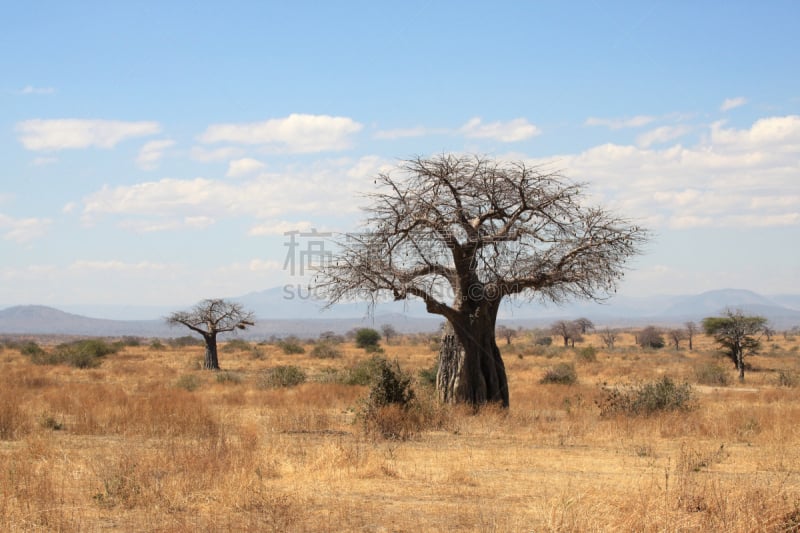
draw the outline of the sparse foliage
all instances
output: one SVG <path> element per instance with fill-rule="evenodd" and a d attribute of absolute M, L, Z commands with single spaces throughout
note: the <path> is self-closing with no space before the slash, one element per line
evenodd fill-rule
<path fill-rule="evenodd" d="M 618 337 L 618 331 L 606 327 L 600 334 L 601 339 L 606 347 L 606 348 L 610 350 L 614 349 L 615 343 Z"/>
<path fill-rule="evenodd" d="M 661 411 L 689 410 L 694 407 L 694 391 L 689 383 L 677 384 L 670 378 L 665 376 L 654 382 L 626 388 L 615 387 L 611 388 L 603 387 L 605 397 L 597 402 L 601 416 L 605 417 L 617 414 L 624 414 L 630 416 L 648 416 Z"/>
<path fill-rule="evenodd" d="M 515 329 L 508 327 L 504 325 L 497 326 L 496 332 L 497 336 L 506 339 L 506 345 L 511 345 L 512 339 L 516 337 L 518 333 Z"/>
<path fill-rule="evenodd" d="M 505 369 L 495 338 L 496 317 L 503 298 L 517 296 L 560 302 L 574 297 L 598 300 L 614 290 L 627 261 L 638 252 L 647 235 L 645 230 L 596 207 L 588 207 L 579 185 L 554 172 L 520 162 L 509 163 L 474 157 L 439 156 L 430 159 L 418 158 L 404 162 L 396 173 L 377 176 L 381 191 L 373 195 L 364 232 L 341 243 L 343 251 L 322 270 L 316 285 L 331 303 L 356 298 L 375 300 L 387 295 L 399 300 L 415 297 L 424 301 L 428 312 L 446 317 L 453 341 L 443 342 L 437 384 L 440 396 L 444 401 L 477 404 L 496 402 L 508 406 L 508 384 Z"/>
<path fill-rule="evenodd" d="M 687 335 L 686 330 L 678 328 L 674 328 L 669 330 L 668 335 L 671 343 L 677 352 L 680 348 L 680 341 L 687 339 Z"/>
<path fill-rule="evenodd" d="M 556 384 L 571 385 L 577 383 L 577 373 L 574 364 L 570 363 L 560 363 L 552 368 L 548 369 L 543 377 L 541 378 L 540 383 L 545 384 Z"/>
<path fill-rule="evenodd" d="M 392 339 L 398 334 L 395 328 L 390 324 L 383 324 L 381 327 L 381 332 L 387 344 L 391 344 Z"/>
<path fill-rule="evenodd" d="M 697 324 L 693 321 L 689 321 L 684 324 L 685 328 L 686 336 L 688 343 L 688 347 L 690 351 L 693 351 L 693 339 L 698 330 Z"/>
<path fill-rule="evenodd" d="M 581 317 L 574 321 L 575 325 L 579 328 L 580 333 L 585 334 L 591 330 L 593 330 L 595 327 L 593 322 L 587 318 Z"/>
<path fill-rule="evenodd" d="M 220 370 L 217 349 L 217 335 L 221 333 L 243 330 L 250 326 L 254 325 L 252 312 L 245 311 L 241 304 L 226 301 L 219 299 L 207 299 L 199 303 L 190 311 L 183 311 L 172 313 L 166 320 L 170 326 L 182 325 L 201 335 L 205 342 L 206 349 L 203 368 L 211 370 Z"/>
<path fill-rule="evenodd" d="M 563 346 L 568 347 L 571 341 L 573 346 L 576 338 L 581 337 L 580 328 L 574 321 L 560 320 L 552 324 L 550 330 L 553 335 L 563 338 Z"/>
<path fill-rule="evenodd" d="M 721 347 L 723 351 L 734 363 L 736 368 L 739 372 L 739 380 L 744 381 L 745 364 L 744 357 L 749 354 L 757 353 L 760 346 L 760 339 L 756 336 L 761 334 L 766 324 L 766 318 L 758 316 L 745 316 L 741 310 L 734 311 L 728 310 L 723 317 L 708 317 L 703 320 L 703 327 L 706 334 L 713 337 L 716 343 Z"/>

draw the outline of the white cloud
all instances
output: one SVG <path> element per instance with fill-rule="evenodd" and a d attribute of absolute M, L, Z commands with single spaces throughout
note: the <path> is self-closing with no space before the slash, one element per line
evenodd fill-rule
<path fill-rule="evenodd" d="M 261 145 L 280 151 L 294 153 L 307 153 L 342 150 L 350 147 L 352 135 L 360 131 L 363 126 L 350 118 L 324 115 L 292 114 L 285 118 L 275 119 L 254 123 L 232 124 L 218 124 L 209 126 L 199 139 L 203 143 L 227 142 L 236 144 Z"/>
<path fill-rule="evenodd" d="M 594 147 L 581 153 L 560 156 L 546 160 L 532 160 L 539 164 L 555 164 L 573 179 L 588 182 L 593 199 L 656 227 L 686 228 L 699 227 L 758 227 L 800 225 L 800 202 L 789 200 L 800 198 L 800 182 L 797 178 L 800 158 L 800 116 L 766 117 L 743 129 L 727 128 L 721 123 L 711 124 L 703 140 L 693 146 L 674 145 L 656 149 L 639 146 L 608 144 Z"/>
<path fill-rule="evenodd" d="M 229 166 L 226 175 L 228 177 L 239 177 L 254 173 L 264 168 L 266 166 L 263 162 L 250 158 L 244 158 L 240 159 L 229 161 Z"/>
<path fill-rule="evenodd" d="M 19 94 L 26 95 L 48 95 L 53 94 L 56 92 L 54 88 L 50 87 L 36 87 L 29 85 L 19 91 Z"/>
<path fill-rule="evenodd" d="M 188 229 L 190 230 L 203 229 L 212 225 L 216 222 L 214 218 L 207 216 L 188 216 L 181 218 L 160 217 L 160 216 L 155 219 L 135 220 L 125 220 L 119 225 L 123 228 L 139 233 L 147 233 L 163 231 L 171 231 Z"/>
<path fill-rule="evenodd" d="M 649 147 L 654 144 L 662 144 L 683 136 L 692 130 L 690 126 L 662 126 L 646 132 L 637 137 L 637 145 L 644 147 Z"/>
<path fill-rule="evenodd" d="M 126 139 L 157 134 L 160 130 L 159 124 L 155 122 L 130 122 L 102 120 L 63 119 L 51 120 L 34 119 L 21 122 L 17 124 L 16 129 L 20 135 L 19 139 L 28 150 L 56 150 L 95 147 L 109 149 Z"/>
<path fill-rule="evenodd" d="M 379 139 L 393 140 L 396 139 L 418 137 L 448 133 L 448 130 L 444 129 L 435 129 L 422 126 L 410 128 L 402 128 L 377 131 L 373 137 Z"/>
<path fill-rule="evenodd" d="M 0 213 L 0 230 L 4 239 L 14 241 L 20 243 L 25 243 L 44 236 L 52 222 L 50 219 L 34 218 L 28 218 L 16 219 Z"/>
<path fill-rule="evenodd" d="M 484 124 L 480 118 L 476 117 L 471 119 L 460 128 L 460 132 L 469 138 L 488 138 L 503 142 L 515 142 L 524 140 L 541 134 L 541 130 L 523 118 L 518 118 L 505 123 L 501 122 L 496 122 Z"/>
<path fill-rule="evenodd" d="M 159 140 L 147 142 L 141 149 L 137 158 L 137 163 L 142 169 L 149 170 L 157 168 L 164 154 L 165 150 L 175 145 L 174 140 L 165 139 L 163 140 Z"/>
<path fill-rule="evenodd" d="M 719 109 L 724 112 L 744 105 L 747 103 L 747 99 L 743 97 L 737 97 L 733 98 L 729 98 L 724 100 Z"/>
<path fill-rule="evenodd" d="M 254 217 L 258 219 L 273 220 L 289 214 L 312 213 L 317 216 L 341 216 L 358 212 L 357 195 L 372 187 L 372 180 L 364 176 L 369 169 L 381 166 L 381 159 L 368 157 L 357 160 L 329 160 L 301 167 L 297 166 L 282 173 L 263 173 L 235 181 L 198 178 L 184 180 L 167 178 L 161 180 L 114 187 L 105 186 L 83 198 L 83 218 L 88 224 L 103 216 L 120 216 L 133 219 L 123 222 L 125 228 L 137 231 L 155 231 L 187 227 L 187 217 L 206 217 L 210 219 L 237 217 Z"/>
<path fill-rule="evenodd" d="M 655 117 L 643 115 L 639 115 L 629 118 L 618 118 L 608 119 L 592 117 L 587 118 L 584 125 L 591 126 L 604 126 L 614 130 L 629 128 L 636 128 L 644 126 L 655 121 Z"/>

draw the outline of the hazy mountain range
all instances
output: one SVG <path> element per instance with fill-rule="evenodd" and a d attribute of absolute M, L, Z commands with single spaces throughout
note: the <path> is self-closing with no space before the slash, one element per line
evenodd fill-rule
<path fill-rule="evenodd" d="M 736 309 L 766 317 L 775 329 L 785 329 L 800 325 L 800 295 L 778 295 L 764 296 L 748 290 L 724 289 L 694 295 L 645 297 L 637 298 L 616 297 L 605 303 L 577 302 L 560 306 L 520 302 L 504 304 L 500 312 L 500 321 L 513 326 L 543 327 L 559 319 L 589 318 L 599 326 L 638 326 L 648 324 L 664 326 L 678 326 L 690 320 L 698 321 L 707 316 L 718 315 L 727 308 Z M 441 317 L 427 314 L 421 301 L 379 303 L 373 310 L 364 303 L 340 304 L 324 310 L 324 303 L 311 297 L 306 289 L 287 285 L 251 293 L 230 299 L 241 303 L 258 317 L 256 326 L 239 335 L 248 338 L 261 338 L 290 335 L 315 336 L 324 331 L 345 332 L 356 327 L 377 327 L 383 324 L 392 324 L 400 332 L 434 331 L 441 322 Z M 175 310 L 188 309 L 191 305 L 173 307 L 99 306 L 65 306 L 61 309 L 35 305 L 26 305 L 0 309 L 0 334 L 33 334 L 164 337 L 174 337 L 189 334 L 189 329 L 168 327 L 162 318 Z"/>

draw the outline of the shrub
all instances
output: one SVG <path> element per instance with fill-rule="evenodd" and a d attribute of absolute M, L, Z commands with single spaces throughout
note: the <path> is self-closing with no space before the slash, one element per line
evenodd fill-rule
<path fill-rule="evenodd" d="M 381 337 L 379 332 L 370 328 L 361 328 L 355 332 L 355 343 L 360 348 L 367 349 L 377 347 Z"/>
<path fill-rule="evenodd" d="M 360 361 L 355 365 L 347 369 L 343 374 L 340 380 L 343 384 L 350 385 L 370 385 L 377 377 L 382 366 L 387 361 L 382 356 L 376 355 L 369 359 Z"/>
<path fill-rule="evenodd" d="M 328 359 L 337 358 L 341 357 L 341 352 L 336 345 L 331 342 L 326 341 L 324 342 L 317 343 L 311 351 L 310 355 L 315 358 Z"/>
<path fill-rule="evenodd" d="M 284 353 L 288 355 L 297 354 L 303 354 L 305 351 L 298 338 L 294 337 L 287 337 L 285 340 L 278 341 L 277 345 Z"/>
<path fill-rule="evenodd" d="M 435 387 L 438 370 L 438 362 L 436 362 L 431 368 L 421 369 L 418 373 L 419 380 L 421 384 L 431 387 Z"/>
<path fill-rule="evenodd" d="M 367 433 L 376 434 L 383 438 L 397 440 L 406 440 L 417 431 L 421 423 L 419 413 L 412 412 L 411 408 L 415 400 L 415 393 L 411 387 L 412 377 L 401 370 L 398 363 L 391 364 L 384 359 L 376 360 L 378 373 L 371 386 L 369 395 L 363 405 L 360 415 Z"/>
<path fill-rule="evenodd" d="M 169 344 L 174 347 L 181 348 L 179 347 L 198 346 L 204 346 L 205 344 L 203 340 L 197 337 L 188 335 L 175 338 L 169 339 Z"/>
<path fill-rule="evenodd" d="M 165 349 L 165 346 L 160 340 L 156 339 L 149 344 L 149 349 L 154 351 L 161 350 Z"/>
<path fill-rule="evenodd" d="M 577 383 L 577 374 L 573 363 L 560 363 L 547 371 L 540 381 L 543 384 L 558 384 L 571 385 Z"/>
<path fill-rule="evenodd" d="M 200 379 L 196 376 L 191 374 L 187 374 L 181 376 L 176 383 L 176 387 L 183 389 L 190 392 L 197 390 L 200 386 Z"/>
<path fill-rule="evenodd" d="M 291 365 L 282 365 L 273 368 L 264 373 L 261 377 L 258 383 L 260 388 L 271 388 L 292 387 L 306 382 L 306 375 L 301 368 Z"/>
<path fill-rule="evenodd" d="M 31 355 L 31 361 L 36 364 L 45 364 L 49 365 L 64 364 L 78 368 L 92 368 L 97 367 L 100 363 L 102 358 L 110 354 L 116 353 L 121 347 L 116 343 L 111 344 L 99 339 L 88 339 L 59 344 L 52 352 L 48 353 L 42 350 Z"/>
<path fill-rule="evenodd" d="M 637 342 L 641 347 L 646 348 L 659 349 L 665 347 L 665 341 L 660 331 L 656 328 L 652 326 L 647 326 L 637 335 Z"/>
<path fill-rule="evenodd" d="M 36 356 L 42 356 L 45 352 L 36 342 L 32 341 L 27 341 L 19 346 L 19 350 L 22 355 L 33 357 Z"/>
<path fill-rule="evenodd" d="M 723 367 L 715 363 L 705 363 L 695 367 L 695 376 L 698 383 L 700 384 L 712 386 L 727 386 L 729 383 L 729 374 Z"/>
<path fill-rule="evenodd" d="M 693 408 L 694 393 L 692 388 L 687 382 L 677 386 L 669 377 L 665 376 L 658 381 L 624 389 L 617 387 L 611 389 L 604 387 L 605 397 L 597 403 L 602 417 L 623 414 L 630 416 L 647 416 L 657 412 L 678 410 L 685 411 Z"/>
<path fill-rule="evenodd" d="M 228 352 L 245 351 L 250 351 L 252 348 L 250 344 L 246 341 L 242 339 L 231 339 L 225 343 L 224 347 L 224 351 Z"/>
<path fill-rule="evenodd" d="M 589 346 L 580 348 L 576 352 L 576 359 L 580 362 L 597 362 L 597 349 L 593 346 Z"/>
<path fill-rule="evenodd" d="M 533 343 L 538 346 L 548 346 L 552 345 L 553 339 L 552 341 L 552 337 L 548 336 L 537 336 L 536 338 L 535 336 Z"/>

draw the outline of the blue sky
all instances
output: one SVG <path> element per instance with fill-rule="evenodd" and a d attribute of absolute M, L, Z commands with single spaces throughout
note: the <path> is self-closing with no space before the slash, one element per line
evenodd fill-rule
<path fill-rule="evenodd" d="M 625 295 L 682 294 L 727 287 L 746 288 L 765 293 L 797 293 L 800 273 L 800 43 L 796 28 L 800 2 L 403 2 L 401 6 L 375 2 L 141 2 L 5 2 L 0 20 L 0 121 L 0 305 L 47 304 L 187 305 L 206 297 L 226 297 L 305 280 L 286 269 L 286 231 L 349 231 L 356 228 L 375 174 L 408 157 L 455 152 L 549 164 L 587 185 L 588 198 L 648 226 L 656 236 L 619 289 Z"/>

